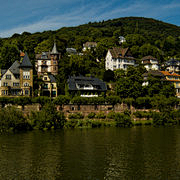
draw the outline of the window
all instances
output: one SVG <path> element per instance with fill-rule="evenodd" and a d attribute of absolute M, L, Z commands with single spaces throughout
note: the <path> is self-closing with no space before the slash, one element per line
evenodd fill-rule
<path fill-rule="evenodd" d="M 3 86 L 8 86 L 8 84 L 9 83 L 5 82 L 4 81 Z"/>
<path fill-rule="evenodd" d="M 25 90 L 25 95 L 29 95 L 29 90 Z"/>
<path fill-rule="evenodd" d="M 14 88 L 15 87 L 19 86 L 19 83 L 13 83 Z"/>
<path fill-rule="evenodd" d="M 11 79 L 11 75 L 6 75 L 6 79 Z"/>
<path fill-rule="evenodd" d="M 28 71 L 24 71 L 23 74 L 23 79 L 30 79 L 30 72 Z"/>
<path fill-rule="evenodd" d="M 44 80 L 47 80 L 47 77 L 44 77 Z"/>
<path fill-rule="evenodd" d="M 44 89 L 48 89 L 48 84 L 44 84 Z"/>
<path fill-rule="evenodd" d="M 54 59 L 53 62 L 54 66 L 56 63 L 56 61 Z"/>
<path fill-rule="evenodd" d="M 29 87 L 29 83 L 25 82 L 27 83 L 24 83 L 24 87 Z"/>

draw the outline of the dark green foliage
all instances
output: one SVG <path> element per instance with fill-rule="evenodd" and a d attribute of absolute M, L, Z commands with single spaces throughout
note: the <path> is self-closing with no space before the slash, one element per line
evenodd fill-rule
<path fill-rule="evenodd" d="M 96 114 L 95 118 L 100 119 L 105 119 L 106 117 L 106 116 L 104 112 L 100 112 Z"/>
<path fill-rule="evenodd" d="M 17 131 L 25 131 L 29 129 L 30 129 L 30 127 L 21 111 L 13 107 L 9 107 L 1 109 L 0 114 L 0 130 L 1 132 L 5 132 L 10 130 Z"/>
<path fill-rule="evenodd" d="M 32 112 L 30 116 L 30 121 L 31 125 L 33 128 L 34 129 L 46 130 L 47 129 L 54 129 L 63 128 L 66 121 L 65 117 L 63 113 L 57 112 L 56 108 L 55 107 L 52 103 L 47 103 L 49 104 L 45 104 L 42 110 L 38 112 Z"/>
<path fill-rule="evenodd" d="M 21 105 L 22 107 L 23 109 L 25 105 L 33 103 L 32 102 L 32 101 L 31 97 L 17 97 L 12 100 L 14 100 L 14 104 Z"/>
<path fill-rule="evenodd" d="M 152 118 L 153 114 L 151 111 L 137 111 L 132 114 L 134 115 L 138 118 L 145 118 L 149 119 Z"/>
<path fill-rule="evenodd" d="M 136 98 L 136 99 L 133 105 L 136 107 L 134 108 L 141 109 L 150 109 L 152 107 L 151 104 L 151 98 L 147 96 L 145 97 L 140 97 Z"/>
<path fill-rule="evenodd" d="M 106 70 L 103 75 L 103 81 L 110 82 L 110 81 L 114 81 L 114 76 L 115 76 L 113 71 L 109 70 Z"/>
<path fill-rule="evenodd" d="M 32 99 L 33 104 L 34 103 L 39 103 L 41 106 L 45 106 L 43 105 L 47 104 L 51 102 L 51 98 L 44 96 L 38 96 L 40 97 L 36 97 Z"/>
<path fill-rule="evenodd" d="M 142 75 L 143 72 L 141 67 L 136 68 L 134 67 L 129 67 L 125 76 L 122 76 L 117 80 L 116 85 L 116 89 L 115 87 L 116 94 L 122 98 L 127 98 L 131 97 L 132 98 L 136 98 L 142 95 L 143 92 L 142 87 L 143 80 Z"/>
<path fill-rule="evenodd" d="M 132 125 L 131 118 L 129 114 L 127 113 L 116 113 L 115 118 L 117 128 L 118 127 L 131 127 Z"/>
<path fill-rule="evenodd" d="M 79 119 L 77 120 L 82 119 L 84 118 L 84 115 L 81 114 L 83 113 L 78 113 L 80 112 L 76 113 L 69 114 L 68 118 L 71 119 Z"/>
<path fill-rule="evenodd" d="M 107 116 L 108 119 L 115 119 L 116 113 L 113 111 L 112 111 L 108 113 Z"/>
<path fill-rule="evenodd" d="M 108 104 L 110 104 L 114 105 L 122 102 L 120 97 L 118 96 L 108 96 L 105 98 L 105 102 Z"/>
<path fill-rule="evenodd" d="M 163 112 L 154 112 L 153 115 L 153 124 L 156 125 L 175 125 L 177 124 L 177 120 L 174 116 L 173 111 L 167 111 Z"/>
<path fill-rule="evenodd" d="M 14 103 L 14 99 L 10 97 L 0 97 L 0 102 L 3 108 L 6 104 L 13 104 Z"/>
<path fill-rule="evenodd" d="M 0 67 L 4 68 L 8 68 L 17 60 L 19 60 L 19 51 L 17 46 L 13 44 L 8 43 L 4 43 L 4 44 L 1 48 L 0 64 Z"/>
<path fill-rule="evenodd" d="M 58 105 L 69 104 L 70 100 L 70 97 L 64 95 L 60 95 L 56 97 L 53 101 L 54 104 Z"/>
<path fill-rule="evenodd" d="M 176 105 L 178 105 L 179 102 L 177 98 L 175 97 L 171 97 L 167 98 L 164 96 L 153 96 L 155 97 L 151 98 L 151 104 L 154 109 L 158 109 L 161 113 L 162 112 L 170 111 L 174 109 Z"/>
<path fill-rule="evenodd" d="M 80 104 L 78 105 L 85 104 L 96 104 L 96 105 L 100 104 L 104 104 L 105 103 L 105 99 L 102 97 L 93 97 L 89 98 L 77 96 L 75 96 L 71 101 L 71 103 L 76 104 Z"/>
<path fill-rule="evenodd" d="M 90 113 L 89 113 L 87 117 L 90 119 L 91 119 L 95 118 L 96 114 L 97 113 L 92 112 Z"/>

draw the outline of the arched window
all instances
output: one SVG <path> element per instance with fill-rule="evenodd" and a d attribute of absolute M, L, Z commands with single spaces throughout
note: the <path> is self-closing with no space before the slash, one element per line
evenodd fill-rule
<path fill-rule="evenodd" d="M 24 85 L 24 87 L 28 87 L 29 85 L 29 83 L 25 82 Z"/>

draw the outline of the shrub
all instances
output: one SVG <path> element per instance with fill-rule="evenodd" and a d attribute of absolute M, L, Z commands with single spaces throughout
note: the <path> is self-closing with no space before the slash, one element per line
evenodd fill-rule
<path fill-rule="evenodd" d="M 76 113 L 69 114 L 68 118 L 71 119 L 83 119 L 85 117 L 82 115 L 83 114 L 78 112 Z"/>
<path fill-rule="evenodd" d="M 131 127 L 132 126 L 131 117 L 129 115 L 122 113 L 116 113 L 115 118 L 117 128 L 118 127 Z"/>
<path fill-rule="evenodd" d="M 99 119 L 105 119 L 106 118 L 106 114 L 105 116 L 104 112 L 100 112 L 98 113 L 97 113 L 95 117 Z"/>
<path fill-rule="evenodd" d="M 95 118 L 96 114 L 97 113 L 92 112 L 90 113 L 89 113 L 87 117 L 90 119 L 91 119 Z"/>
<path fill-rule="evenodd" d="M 54 104 L 58 105 L 69 104 L 70 100 L 70 97 L 64 95 L 60 95 L 56 97 L 53 101 Z"/>
<path fill-rule="evenodd" d="M 30 120 L 31 124 L 34 129 L 38 129 L 42 130 L 45 129 L 49 129 L 53 128 L 55 129 L 62 128 L 64 125 L 66 121 L 65 117 L 63 113 L 57 112 L 55 106 L 51 103 L 48 104 L 44 105 L 43 109 L 41 111 L 37 112 L 32 112 L 30 116 Z"/>
<path fill-rule="evenodd" d="M 108 119 L 115 119 L 115 117 L 116 113 L 113 111 L 112 111 L 108 113 L 107 116 Z"/>
<path fill-rule="evenodd" d="M 1 109 L 0 114 L 0 130 L 1 132 L 10 130 L 11 128 L 14 131 L 22 131 L 22 130 L 24 131 L 30 129 L 31 129 L 30 126 L 27 121 L 25 117 L 24 117 L 22 112 L 17 109 L 13 107 L 9 107 Z"/>

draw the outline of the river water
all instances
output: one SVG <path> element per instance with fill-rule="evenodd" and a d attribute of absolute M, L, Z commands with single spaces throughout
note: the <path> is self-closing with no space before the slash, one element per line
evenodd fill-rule
<path fill-rule="evenodd" d="M 22 179 L 29 180 L 36 179 L 51 180 L 55 179 L 66 180 L 110 180 L 133 179 L 141 180 L 150 179 L 160 179 L 164 180 L 175 179 L 180 179 L 180 127 L 135 127 L 133 128 L 117 128 L 83 129 L 70 129 L 46 132 L 36 131 L 25 133 L 0 135 L 0 179 L 7 180 Z"/>

